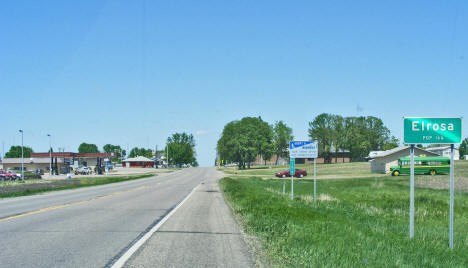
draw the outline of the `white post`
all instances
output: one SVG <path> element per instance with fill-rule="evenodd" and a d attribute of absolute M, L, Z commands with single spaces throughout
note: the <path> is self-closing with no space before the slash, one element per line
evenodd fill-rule
<path fill-rule="evenodd" d="M 453 241 L 454 221 L 454 144 L 451 144 L 451 150 L 450 171 L 450 216 L 449 225 L 449 246 L 452 250 L 453 246 Z"/>
<path fill-rule="evenodd" d="M 414 145 L 413 143 L 410 147 L 410 199 L 409 228 L 409 239 L 413 238 L 414 234 Z"/>
<path fill-rule="evenodd" d="M 314 200 L 314 204 L 316 201 L 316 158 L 314 158 L 314 194 L 313 198 Z"/>
<path fill-rule="evenodd" d="M 291 167 L 290 168 L 291 184 L 291 199 L 292 201 L 294 197 L 293 182 L 294 175 L 291 174 Z M 289 164 L 291 165 L 291 163 Z M 295 163 L 293 164 L 295 165 Z M 294 167 L 295 170 L 295 166 Z"/>
<path fill-rule="evenodd" d="M 293 183 L 293 179 L 294 175 L 291 175 L 291 200 L 293 200 L 294 196 Z"/>

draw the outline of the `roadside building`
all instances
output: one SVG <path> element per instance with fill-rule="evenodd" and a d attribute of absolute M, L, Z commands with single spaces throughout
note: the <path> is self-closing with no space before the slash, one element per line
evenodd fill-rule
<path fill-rule="evenodd" d="M 81 166 L 92 167 L 94 168 L 100 164 L 102 165 L 105 159 L 109 159 L 114 155 L 110 153 L 84 153 L 62 152 L 52 152 L 52 159 L 56 158 L 59 159 L 63 159 L 65 163 L 71 166 L 76 168 Z M 32 153 L 30 157 L 39 158 L 45 158 L 49 159 L 51 157 L 47 151 L 46 153 Z"/>
<path fill-rule="evenodd" d="M 143 156 L 137 156 L 139 157 L 129 158 L 128 158 L 122 161 L 122 166 L 128 168 L 152 168 L 154 165 L 154 160 L 152 160 Z"/>
<path fill-rule="evenodd" d="M 403 146 L 401 147 L 397 147 L 393 149 L 381 152 L 375 156 L 373 160 L 371 160 L 371 172 L 376 173 L 390 173 L 390 167 L 398 165 L 399 158 L 404 157 L 410 157 L 410 146 Z M 414 152 L 415 156 L 438 156 L 438 154 L 416 147 Z"/>
<path fill-rule="evenodd" d="M 380 154 L 386 151 L 370 151 L 368 156 L 365 158 L 368 162 L 369 161 L 373 159 Z"/>
<path fill-rule="evenodd" d="M 24 158 L 24 167 L 25 171 L 29 171 L 34 172 L 38 169 L 40 169 L 46 173 L 50 172 L 49 171 L 50 163 L 50 158 L 38 158 L 33 157 L 29 158 Z M 21 171 L 22 162 L 22 158 L 4 158 L 3 161 L 3 169 L 8 170 Z M 65 168 L 65 164 L 63 158 L 58 158 L 56 164 L 58 170 L 62 170 Z M 55 167 L 55 161 L 54 164 Z"/>
<path fill-rule="evenodd" d="M 451 150 L 450 146 L 444 146 L 442 147 L 435 147 L 427 148 L 426 150 L 437 154 L 444 157 L 451 157 Z M 460 160 L 460 158 L 459 149 L 455 148 L 454 151 L 454 160 Z"/>

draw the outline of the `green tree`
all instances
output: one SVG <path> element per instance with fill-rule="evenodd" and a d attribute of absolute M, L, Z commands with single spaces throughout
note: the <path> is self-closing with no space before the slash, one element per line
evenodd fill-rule
<path fill-rule="evenodd" d="M 117 158 L 123 156 L 125 156 L 126 152 L 126 151 L 122 149 L 119 145 L 118 145 L 107 144 L 103 146 L 103 151 L 106 153 L 114 153 L 114 157 Z"/>
<path fill-rule="evenodd" d="M 196 160 L 195 145 L 195 141 L 193 135 L 184 132 L 182 133 L 175 133 L 167 139 L 167 144 L 165 149 L 166 153 L 165 155 L 166 159 L 168 159 L 171 164 L 180 165 L 186 164 L 190 164 L 193 166 L 199 165 Z"/>
<path fill-rule="evenodd" d="M 274 124 L 273 129 L 273 140 L 274 152 L 277 156 L 275 164 L 277 165 L 280 157 L 283 158 L 287 158 L 289 154 L 288 147 L 289 149 L 289 141 L 293 141 L 292 129 L 287 126 L 287 125 L 282 122 L 284 121 L 279 121 Z"/>
<path fill-rule="evenodd" d="M 324 158 L 325 162 L 330 162 L 331 150 L 332 145 L 336 135 L 334 132 L 334 120 L 336 119 L 334 115 L 326 113 L 322 113 L 314 118 L 313 122 L 309 122 L 309 130 L 308 128 L 309 137 L 313 140 L 317 140 L 319 146 L 318 150 L 320 155 Z"/>
<path fill-rule="evenodd" d="M 265 159 L 270 159 L 274 151 L 273 136 L 273 131 L 270 125 L 262 120 L 260 117 L 245 117 L 238 121 L 232 121 L 225 126 L 221 137 L 218 141 L 217 148 L 219 154 L 222 160 L 232 162 L 236 162 L 241 169 L 250 168 L 251 163 L 255 161 L 256 157 L 260 155 Z"/>
<path fill-rule="evenodd" d="M 388 141 L 382 146 L 382 150 L 389 150 L 395 148 L 399 146 L 399 141 L 396 137 L 392 136 L 389 141 Z"/>
<path fill-rule="evenodd" d="M 20 146 L 11 146 L 8 152 L 6 153 L 5 154 L 5 158 L 17 158 L 21 157 L 22 151 L 22 147 Z M 32 148 L 28 147 L 23 147 L 23 154 L 24 158 L 29 158 L 33 152 Z"/>
<path fill-rule="evenodd" d="M 345 147 L 346 137 L 344 124 L 345 122 L 343 117 L 339 115 L 332 115 L 331 120 L 331 146 L 330 150 L 333 150 L 335 154 L 335 163 L 337 162 L 338 154 L 339 151 Z"/>
<path fill-rule="evenodd" d="M 358 161 L 362 160 L 368 155 L 371 150 L 384 150 L 393 148 L 398 146 L 398 141 L 395 137 L 390 136 L 390 132 L 381 119 L 373 116 L 349 117 L 343 118 L 342 116 L 324 113 L 315 117 L 313 121 L 309 123 L 309 137 L 318 141 L 319 145 L 319 155 L 325 158 L 325 162 L 330 162 L 332 149 L 336 157 L 340 149 L 345 149 L 349 150 L 352 161 Z"/>
<path fill-rule="evenodd" d="M 468 154 L 468 138 L 465 138 L 462 142 L 459 148 L 460 157 L 462 157 Z"/>
<path fill-rule="evenodd" d="M 152 156 L 152 151 L 153 150 L 149 149 L 135 147 L 130 150 L 129 155 L 128 157 L 133 158 L 133 157 L 142 156 L 149 158 L 153 157 Z"/>
<path fill-rule="evenodd" d="M 78 148 L 78 152 L 83 154 L 86 153 L 99 153 L 98 147 L 95 144 L 81 143 Z"/>
<path fill-rule="evenodd" d="M 345 118 L 346 139 L 345 146 L 350 152 L 350 156 L 353 161 L 361 161 L 368 155 L 371 150 L 384 150 L 386 146 L 387 148 L 398 144 L 397 139 L 393 140 L 387 127 L 384 126 L 383 121 L 379 118 L 371 116 L 366 117 L 360 116 L 362 117 L 349 117 Z"/>

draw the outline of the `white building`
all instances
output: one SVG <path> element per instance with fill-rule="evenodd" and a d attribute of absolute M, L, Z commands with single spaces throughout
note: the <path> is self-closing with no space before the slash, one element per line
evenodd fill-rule
<path fill-rule="evenodd" d="M 381 152 L 382 153 L 377 154 L 371 162 L 371 172 L 376 173 L 390 173 L 390 167 L 398 165 L 398 160 L 402 157 L 410 157 L 410 146 L 403 146 L 401 147 L 397 147 L 393 149 Z M 417 147 L 415 147 L 415 151 L 414 153 L 415 157 L 424 156 L 438 156 L 437 154 Z"/>
<path fill-rule="evenodd" d="M 451 157 L 451 151 L 450 146 L 444 146 L 442 147 L 435 147 L 427 148 L 426 150 L 437 154 L 444 157 Z M 454 151 L 454 160 L 460 160 L 460 158 L 459 149 L 455 148 Z"/>

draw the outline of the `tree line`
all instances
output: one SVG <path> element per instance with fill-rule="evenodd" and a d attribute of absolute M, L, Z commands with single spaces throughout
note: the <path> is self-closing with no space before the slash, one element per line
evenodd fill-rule
<path fill-rule="evenodd" d="M 264 160 L 268 160 L 275 154 L 281 157 L 287 157 L 288 153 L 289 141 L 293 139 L 292 133 L 292 129 L 288 127 L 281 121 L 276 122 L 274 125 L 270 125 L 259 117 L 245 117 L 240 120 L 229 122 L 224 128 L 221 137 L 217 143 L 217 151 L 220 159 L 224 162 L 231 162 L 236 163 L 240 169 L 250 168 L 251 163 L 255 161 L 257 156 L 261 156 Z"/>
<path fill-rule="evenodd" d="M 167 144 L 164 151 L 155 152 L 156 156 L 158 154 L 164 155 L 166 159 L 168 159 L 171 164 L 179 166 L 187 164 L 194 166 L 198 166 L 198 163 L 196 159 L 195 145 L 196 145 L 193 135 L 184 132 L 182 133 L 175 133 L 171 136 L 167 138 Z M 114 153 L 113 160 L 119 162 L 122 157 L 126 157 L 127 153 L 120 145 L 107 144 L 102 147 L 102 152 L 107 153 Z M 128 154 L 130 158 L 142 156 L 149 158 L 153 157 L 153 150 L 139 147 L 133 147 Z M 82 154 L 89 153 L 99 153 L 101 152 L 96 144 L 82 142 L 78 148 L 78 152 Z M 21 146 L 11 146 L 10 150 L 5 155 L 6 158 L 12 158 L 21 157 Z M 33 152 L 32 148 L 24 146 L 24 158 L 29 158 Z"/>
<path fill-rule="evenodd" d="M 333 114 L 323 113 L 315 117 L 313 121 L 309 122 L 308 135 L 311 140 L 317 140 L 319 145 L 319 156 L 324 158 L 325 162 L 330 162 L 333 155 L 337 156 L 339 151 L 348 151 L 351 161 L 362 161 L 368 156 L 370 151 L 377 150 L 387 150 L 398 147 L 399 143 L 398 139 L 390 134 L 390 130 L 386 127 L 381 119 L 373 116 L 345 117 Z"/>
<path fill-rule="evenodd" d="M 326 162 L 331 162 L 332 155 L 336 156 L 340 153 L 347 153 L 352 161 L 361 161 L 367 156 L 371 150 L 388 150 L 398 146 L 399 142 L 390 132 L 381 119 L 373 116 L 345 117 L 338 115 L 324 113 L 317 116 L 309 123 L 308 134 L 310 140 L 317 140 L 319 144 L 319 157 L 323 157 Z M 224 163 L 236 163 L 240 169 L 249 168 L 256 159 L 260 155 L 265 161 L 276 155 L 276 165 L 279 158 L 288 158 L 289 141 L 293 140 L 292 129 L 286 125 L 282 120 L 270 125 L 259 117 L 245 117 L 240 120 L 232 121 L 226 124 L 220 138 L 217 143 L 218 159 Z"/>

